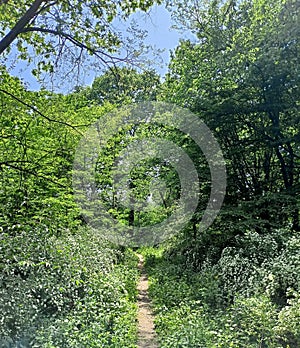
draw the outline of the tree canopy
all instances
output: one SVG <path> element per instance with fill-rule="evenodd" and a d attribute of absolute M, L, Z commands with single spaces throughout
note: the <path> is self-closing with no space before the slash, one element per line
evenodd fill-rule
<path fill-rule="evenodd" d="M 6 54 L 14 48 L 18 53 L 18 59 L 26 60 L 35 63 L 34 72 L 36 74 L 41 71 L 51 72 L 58 67 L 69 73 L 80 69 L 84 59 L 90 56 L 96 58 L 93 64 L 112 65 L 120 61 L 129 62 L 136 58 L 139 52 L 131 46 L 122 45 L 122 39 L 119 33 L 113 28 L 112 21 L 116 18 L 126 18 L 133 12 L 139 9 L 145 11 L 154 3 L 160 3 L 160 0 L 118 1 L 114 0 L 104 1 L 70 1 L 60 0 L 48 1 L 44 0 L 26 1 L 16 1 L 10 0 L 0 2 L 0 33 L 3 37 L 0 41 L 0 54 Z M 119 55 L 121 46 L 123 50 L 123 57 Z"/>
<path fill-rule="evenodd" d="M 299 12 L 295 1 L 276 1 L 271 4 L 266 1 L 219 2 L 215 1 L 208 3 L 206 9 L 192 1 L 185 8 L 191 15 L 191 25 L 197 37 L 195 42 L 183 41 L 174 53 L 165 85 L 164 98 L 189 108 L 200 115 L 216 134 L 221 143 L 228 165 L 228 180 L 227 203 L 235 207 L 235 213 L 231 209 L 229 215 L 236 218 L 233 228 L 241 233 L 240 223 L 251 223 L 260 231 L 270 228 L 270 222 L 274 226 L 284 225 L 293 219 L 294 229 L 299 230 L 299 216 L 298 203 L 299 189 L 299 76 L 298 72 L 299 56 L 296 52 L 299 48 L 299 27 L 294 28 L 294 23 L 299 21 Z M 185 24 L 186 18 L 178 18 Z M 231 218 L 226 214 L 226 221 Z"/>
<path fill-rule="evenodd" d="M 123 105 L 127 103 L 136 103 L 149 100 L 150 101 L 156 100 L 159 94 L 160 84 L 160 77 L 152 70 L 146 70 L 140 73 L 135 70 L 136 69 L 124 67 L 109 70 L 94 80 L 90 88 L 83 90 L 88 100 L 94 100 L 97 104 L 101 105 L 106 102 L 110 102 L 116 105 Z"/>

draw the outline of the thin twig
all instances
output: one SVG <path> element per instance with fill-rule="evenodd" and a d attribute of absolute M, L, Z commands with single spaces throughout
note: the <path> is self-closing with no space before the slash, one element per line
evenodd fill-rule
<path fill-rule="evenodd" d="M 75 126 L 63 121 L 53 119 L 47 116 L 41 112 L 35 107 L 25 102 L 11 93 L 5 90 L 1 89 L 0 88 L 0 92 L 4 93 L 4 94 L 8 95 L 19 102 L 23 105 L 29 108 L 38 114 L 42 117 L 46 119 L 47 121 L 57 123 L 62 125 L 67 126 L 71 128 L 81 135 L 84 135 L 76 128 L 90 126 L 88 125 L 75 125 Z"/>

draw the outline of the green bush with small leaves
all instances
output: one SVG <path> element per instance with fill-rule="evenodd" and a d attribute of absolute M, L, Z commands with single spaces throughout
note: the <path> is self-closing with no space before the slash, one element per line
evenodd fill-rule
<path fill-rule="evenodd" d="M 239 348 L 247 347 L 258 348 L 296 348 L 300 346 L 300 337 L 299 262 L 299 241 L 296 235 L 287 231 L 280 230 L 268 235 L 259 235 L 255 232 L 246 234 L 237 238 L 236 246 L 224 249 L 218 262 L 214 265 L 208 261 L 204 262 L 200 270 L 195 271 L 193 267 L 189 268 L 183 260 L 175 255 L 172 260 L 169 250 L 166 254 L 150 249 L 144 252 L 146 259 L 146 265 L 150 278 L 150 295 L 152 299 L 156 316 L 155 323 L 160 342 L 160 347 Z"/>
<path fill-rule="evenodd" d="M 1 257 L 0 262 L 1 271 L 0 304 L 0 347 L 17 347 L 21 344 L 25 347 L 47 347 L 51 348 L 88 347 L 135 347 L 136 341 L 136 285 L 138 277 L 137 258 L 129 249 L 123 251 L 107 242 L 95 231 L 84 228 L 57 238 L 52 234 L 41 228 L 14 235 L 2 235 L 0 242 Z"/>

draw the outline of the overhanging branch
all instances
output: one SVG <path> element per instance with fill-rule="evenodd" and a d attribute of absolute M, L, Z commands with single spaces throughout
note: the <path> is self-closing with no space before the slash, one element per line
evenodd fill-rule
<path fill-rule="evenodd" d="M 1 89 L 0 88 L 0 92 L 4 93 L 4 94 L 8 95 L 19 102 L 20 103 L 25 106 L 32 110 L 48 121 L 51 122 L 57 123 L 62 125 L 67 126 L 71 128 L 81 135 L 83 134 L 76 128 L 88 126 L 90 125 L 77 125 L 75 126 L 63 121 L 56 120 L 51 118 L 47 116 L 41 112 L 35 107 L 25 102 L 11 93 L 5 90 Z"/>
<path fill-rule="evenodd" d="M 15 164 L 16 163 L 18 163 L 22 164 L 22 162 L 14 161 L 16 162 L 15 163 L 12 161 L 7 161 L 9 162 L 0 162 L 0 170 L 4 165 L 4 167 L 11 168 L 17 170 L 21 172 L 24 172 L 34 176 L 38 178 L 41 178 L 58 186 L 65 189 L 71 189 L 66 185 L 64 185 L 43 174 L 37 172 L 27 168 L 23 167 L 21 167 Z"/>
<path fill-rule="evenodd" d="M 127 57 L 123 58 L 121 58 L 111 55 L 107 53 L 102 50 L 96 48 L 90 47 L 84 43 L 76 39 L 71 35 L 62 31 L 60 31 L 52 29 L 37 27 L 30 27 L 26 28 L 23 28 L 21 32 L 21 33 L 34 32 L 38 32 L 55 35 L 55 36 L 62 37 L 69 41 L 70 42 L 74 45 L 80 48 L 85 50 L 98 58 L 105 64 L 110 64 L 108 63 L 115 64 L 117 60 L 118 61 L 124 61 L 128 58 Z M 107 58 L 109 60 L 104 60 L 103 56 Z"/>
<path fill-rule="evenodd" d="M 26 12 L 9 32 L 0 42 L 0 54 L 2 54 L 10 45 L 17 37 L 22 31 L 25 27 L 36 14 L 39 9 L 41 5 L 45 0 L 35 0 L 30 7 Z"/>

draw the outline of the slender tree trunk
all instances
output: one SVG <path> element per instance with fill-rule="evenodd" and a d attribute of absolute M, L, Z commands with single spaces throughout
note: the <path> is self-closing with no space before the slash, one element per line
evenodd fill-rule
<path fill-rule="evenodd" d="M 299 216 L 299 210 L 297 207 L 293 212 L 293 220 L 292 229 L 297 232 L 299 232 L 300 231 Z"/>
<path fill-rule="evenodd" d="M 128 219 L 128 224 L 129 226 L 133 226 L 134 224 L 135 214 L 133 206 L 134 201 L 133 194 L 133 190 L 135 186 L 132 180 L 130 180 L 129 186 L 130 204 L 130 209 Z"/>

